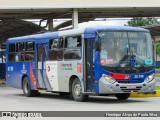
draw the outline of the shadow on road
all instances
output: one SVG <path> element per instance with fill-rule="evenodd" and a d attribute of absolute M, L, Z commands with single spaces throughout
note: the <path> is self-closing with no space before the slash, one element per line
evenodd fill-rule
<path fill-rule="evenodd" d="M 48 100 L 51 99 L 49 100 L 54 99 L 52 100 L 56 99 L 69 101 L 73 101 L 73 99 L 71 99 L 69 95 L 66 95 L 62 96 L 57 93 L 58 94 L 52 93 L 48 93 L 44 94 L 39 95 L 41 96 L 31 97 L 26 97 L 22 94 L 14 94 L 14 95 L 27 98 L 31 98 L 42 99 L 46 99 Z"/>
<path fill-rule="evenodd" d="M 103 105 L 103 103 L 107 104 L 105 103 L 110 104 L 117 104 L 122 103 L 120 104 L 125 103 L 123 104 L 129 103 L 144 102 L 146 102 L 145 99 L 136 98 L 132 99 L 134 98 L 130 98 L 127 100 L 118 100 L 116 97 L 112 96 L 114 97 L 110 96 L 91 96 L 88 100 L 88 102 L 95 103 L 102 103 Z"/>
<path fill-rule="evenodd" d="M 109 96 L 90 96 L 88 100 L 85 102 L 89 103 L 93 103 L 106 104 L 121 104 L 125 103 L 123 104 L 130 103 L 134 103 L 141 102 L 145 103 L 143 102 L 148 102 L 148 101 L 144 99 L 150 99 L 148 98 L 130 98 L 127 100 L 119 100 L 115 98 L 117 97 Z M 50 100 L 54 99 L 64 101 L 62 100 L 66 101 L 70 101 L 77 102 L 75 101 L 68 95 L 63 95 L 63 96 L 58 94 L 52 93 L 48 93 L 44 94 L 41 94 L 41 95 L 37 97 L 32 97 L 37 99 L 41 98 L 39 99 L 43 99 L 46 100 L 44 99 Z M 23 94 L 16 94 L 16 96 L 25 97 Z"/>

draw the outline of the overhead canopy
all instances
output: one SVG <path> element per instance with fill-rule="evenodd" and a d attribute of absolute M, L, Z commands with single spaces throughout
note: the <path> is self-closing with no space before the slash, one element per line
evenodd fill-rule
<path fill-rule="evenodd" d="M 118 17 L 155 17 L 160 16 L 160 7 L 137 7 L 139 8 L 133 7 L 115 7 L 105 8 L 101 7 L 103 8 L 77 8 L 79 15 L 79 20 L 88 21 L 88 20 L 92 20 L 96 18 Z M 72 14 L 73 10 L 72 8 L 50 8 L 42 9 L 38 8 L 40 9 L 6 9 L 4 10 L 0 9 L 0 19 L 12 18 L 26 19 L 49 19 L 47 18 L 59 19 L 64 18 L 62 19 L 68 18 L 72 18 Z"/>
<path fill-rule="evenodd" d="M 0 21 L 0 44 L 4 43 L 5 42 L 7 38 L 20 36 L 27 35 L 35 33 L 46 30 L 40 27 L 40 26 L 33 23 L 21 20 L 15 19 L 6 19 L 8 20 L 4 20 Z"/>
<path fill-rule="evenodd" d="M 40 32 L 46 31 L 47 30 L 43 28 L 38 25 L 34 24 L 34 23 L 21 20 L 17 19 L 15 20 L 11 19 L 7 19 L 7 20 L 0 21 L 0 45 L 4 43 L 5 43 L 5 42 L 8 38 L 13 37 L 28 35 L 33 34 Z M 152 36 L 159 36 L 160 34 L 160 25 L 151 25 L 147 26 L 143 26 L 143 28 L 150 30 Z M 59 28 L 64 27 L 70 25 L 71 25 L 72 22 L 70 21 L 66 21 L 68 22 L 65 22 L 59 25 L 52 30 L 57 31 Z"/>
<path fill-rule="evenodd" d="M 150 17 L 159 16 L 160 14 L 160 7 L 159 0 L 108 0 L 11 0 L 4 0 L 0 5 L 0 19 L 5 18 L 28 18 L 32 19 L 36 18 L 45 19 L 50 17 L 55 19 L 60 18 L 72 18 L 72 12 L 74 8 L 78 10 L 79 12 L 79 19 L 91 19 L 99 17 L 133 17 L 137 16 L 146 17 Z"/>
<path fill-rule="evenodd" d="M 155 37 L 156 36 L 160 36 L 160 25 L 148 25 L 150 26 L 145 26 L 142 28 L 148 29 L 151 33 L 151 35 Z"/>
<path fill-rule="evenodd" d="M 96 18 L 127 17 L 159 17 L 160 15 L 160 7 L 159 0 L 146 0 L 133 0 L 80 0 L 11 0 L 4 0 L 0 5 L 0 44 L 2 44 L 7 38 L 12 37 L 31 34 L 44 30 L 40 27 L 39 26 L 29 22 L 26 22 L 19 19 L 39 19 L 43 20 L 54 19 L 72 19 L 73 15 L 73 9 L 78 11 L 78 21 L 81 22 L 92 20 Z M 152 35 L 156 35 L 154 33 L 159 34 L 158 33 L 153 27 L 153 31 Z M 71 23 L 71 21 L 67 22 L 62 25 L 61 26 L 67 25 Z M 57 30 L 58 28 L 54 29 Z"/>

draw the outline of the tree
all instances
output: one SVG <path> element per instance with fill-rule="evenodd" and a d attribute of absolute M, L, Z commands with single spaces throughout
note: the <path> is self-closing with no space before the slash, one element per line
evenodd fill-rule
<path fill-rule="evenodd" d="M 134 27 L 139 26 L 144 26 L 151 25 L 160 24 L 160 22 L 156 19 L 158 18 L 150 17 L 145 17 L 147 18 L 140 17 L 136 17 L 134 18 L 129 21 L 128 20 L 128 25 L 131 26 L 136 26 Z"/>
<path fill-rule="evenodd" d="M 160 51 L 160 43 L 157 43 L 156 48 L 156 53 L 158 53 L 159 55 Z"/>

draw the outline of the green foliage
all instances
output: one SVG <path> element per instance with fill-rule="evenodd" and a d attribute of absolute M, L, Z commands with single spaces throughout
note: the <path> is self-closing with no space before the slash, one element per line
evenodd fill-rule
<path fill-rule="evenodd" d="M 136 17 L 134 18 L 129 21 L 128 20 L 128 25 L 131 26 L 136 26 L 134 27 L 139 26 L 144 26 L 151 25 L 160 24 L 160 22 L 156 19 L 158 18 L 150 17 L 145 17 L 147 18 L 140 17 Z"/>
<path fill-rule="evenodd" d="M 159 53 L 160 53 L 160 44 L 159 42 L 156 46 L 156 52 Z"/>
<path fill-rule="evenodd" d="M 160 86 L 156 86 L 156 90 L 160 90 Z"/>

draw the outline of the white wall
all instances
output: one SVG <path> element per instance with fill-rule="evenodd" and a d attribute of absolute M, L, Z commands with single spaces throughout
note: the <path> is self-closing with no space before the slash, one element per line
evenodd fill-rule
<path fill-rule="evenodd" d="M 74 8 L 72 7 L 77 8 L 75 7 L 79 8 L 92 7 L 96 8 L 109 7 L 160 7 L 160 1 L 158 0 L 0 0 L 0 9 L 10 8 Z"/>

